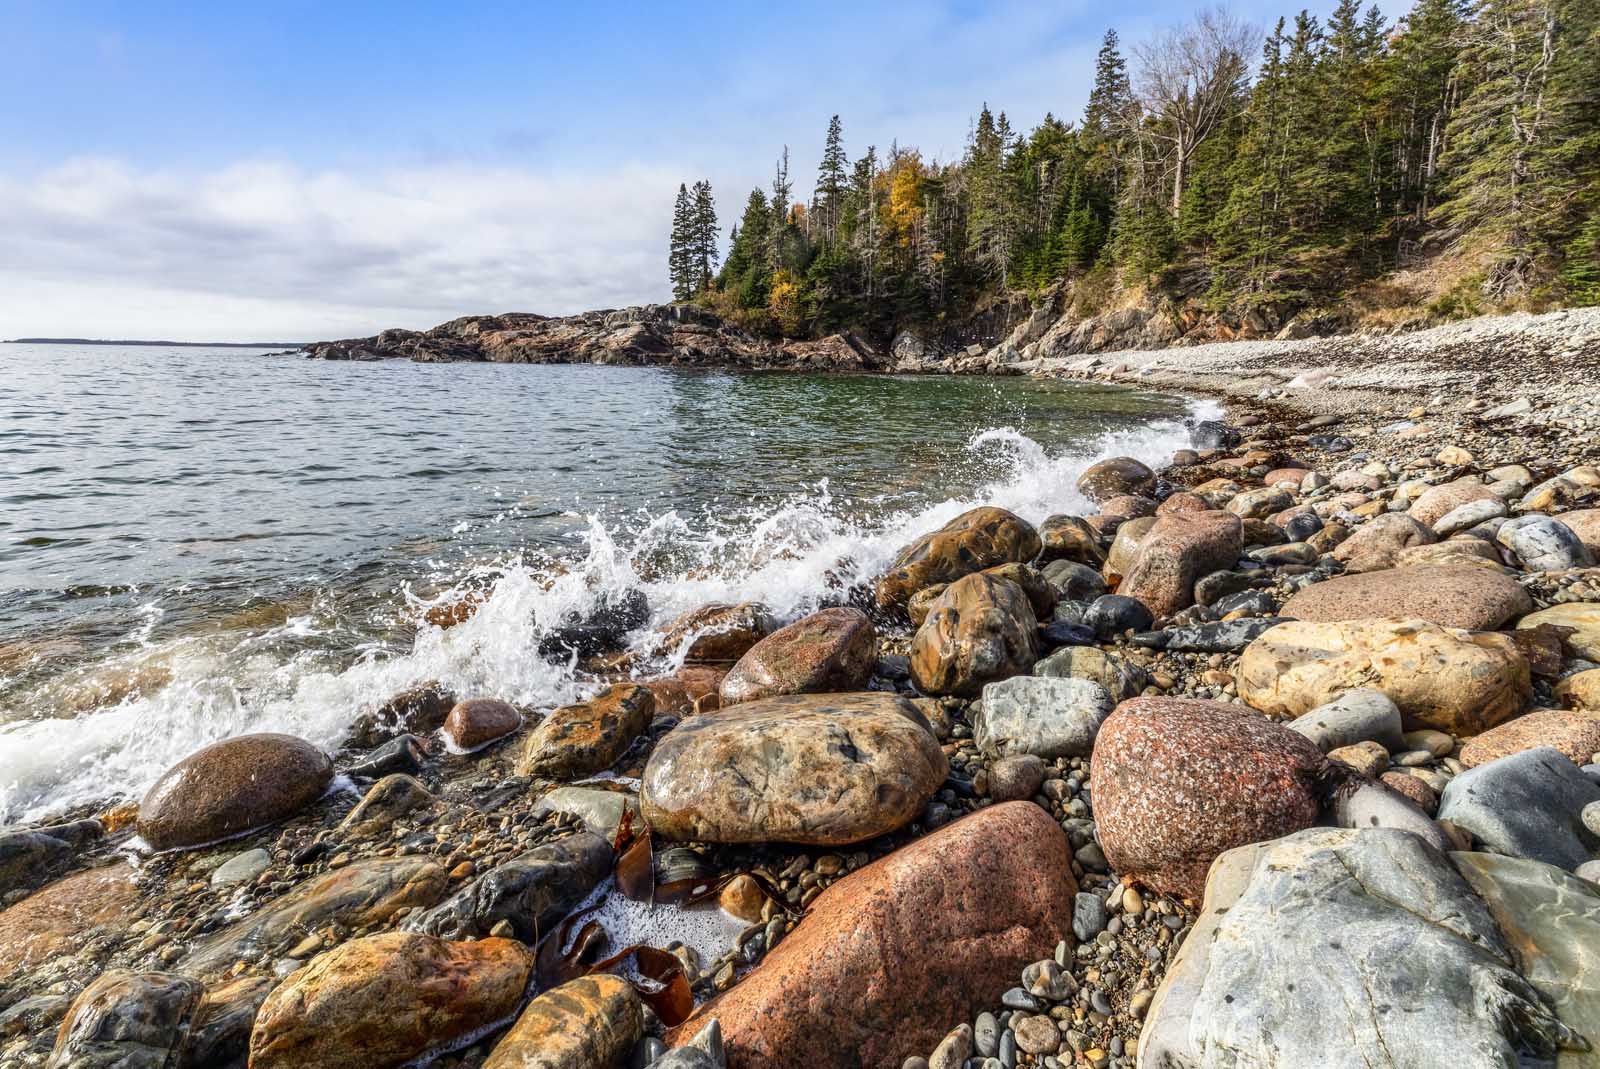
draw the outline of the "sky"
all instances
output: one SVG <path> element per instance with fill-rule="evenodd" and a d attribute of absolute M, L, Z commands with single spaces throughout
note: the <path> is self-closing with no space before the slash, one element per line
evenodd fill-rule
<path fill-rule="evenodd" d="M 459 315 L 513 310 L 554 314 L 667 300 L 666 239 L 678 183 L 710 180 L 726 233 L 752 187 L 770 185 L 774 160 L 788 146 L 796 196 L 809 195 L 829 116 L 841 115 L 847 154 L 897 141 L 935 159 L 956 159 L 984 102 L 1027 131 L 1048 112 L 1067 119 L 1081 115 L 1102 33 L 1114 26 L 1127 46 L 1193 14 L 1194 0 L 1007 2 L 610 3 L 362 2 L 193 3 L 0 0 L 0 319 L 0 335 L 295 341 L 367 335 L 394 325 L 421 329 Z M 1288 9 L 1268 0 L 1236 0 L 1231 10 L 1263 25 Z"/>

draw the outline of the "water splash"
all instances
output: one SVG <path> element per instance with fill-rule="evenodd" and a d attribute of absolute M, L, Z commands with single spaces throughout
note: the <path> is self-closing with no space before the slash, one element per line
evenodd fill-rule
<path fill-rule="evenodd" d="M 457 570 L 441 595 L 430 597 L 407 590 L 392 612 L 414 620 L 429 606 L 488 591 L 471 617 L 448 630 L 421 624 L 407 649 L 397 650 L 314 598 L 312 609 L 271 628 L 210 633 L 153 643 L 148 635 L 160 611 L 153 603 L 126 651 L 94 667 L 99 672 L 130 672 L 146 661 L 160 662 L 166 685 L 142 688 L 113 705 L 73 719 L 21 719 L 0 730 L 0 819 L 41 820 L 78 805 L 140 795 L 165 769 L 206 744 L 244 732 L 276 731 L 297 735 L 329 750 L 337 749 L 355 721 L 401 689 L 434 679 L 462 694 L 484 694 L 540 709 L 575 700 L 594 688 L 568 663 L 552 663 L 537 653 L 550 622 L 590 612 L 607 596 L 639 588 L 651 605 L 650 627 L 711 601 L 763 600 L 779 617 L 792 620 L 881 573 L 904 544 L 978 504 L 1004 507 L 1036 523 L 1053 514 L 1093 511 L 1074 487 L 1080 472 L 1099 459 L 1126 454 L 1157 465 L 1191 441 L 1187 421 L 1167 420 L 1103 436 L 1054 456 L 1016 427 L 987 429 L 969 439 L 966 458 L 989 474 L 976 491 L 942 498 L 926 488 L 847 509 L 834 499 L 826 480 L 765 510 L 713 510 L 692 519 L 671 511 L 608 524 L 587 515 L 583 554 L 565 562 L 522 553 Z M 1220 409 L 1203 401 L 1190 418 L 1215 419 Z M 53 707 L 52 683 L 35 696 L 41 708 Z"/>

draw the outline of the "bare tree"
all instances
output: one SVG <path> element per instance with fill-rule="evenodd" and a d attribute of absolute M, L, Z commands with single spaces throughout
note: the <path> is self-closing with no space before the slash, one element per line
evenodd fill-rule
<path fill-rule="evenodd" d="M 1259 30 L 1220 7 L 1199 12 L 1192 24 L 1169 30 L 1133 50 L 1138 63 L 1134 81 L 1135 94 L 1147 117 L 1144 134 L 1167 145 L 1167 164 L 1172 176 L 1171 212 L 1177 216 L 1188 168 L 1199 146 L 1217 130 L 1244 93 L 1249 56 L 1259 43 Z"/>

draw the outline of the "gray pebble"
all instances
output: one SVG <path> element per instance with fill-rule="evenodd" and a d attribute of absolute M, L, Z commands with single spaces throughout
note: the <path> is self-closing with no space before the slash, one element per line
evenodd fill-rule
<path fill-rule="evenodd" d="M 1016 1010 L 1021 1010 L 1033 1013 L 1041 1012 L 1044 1007 L 1041 1002 L 1021 987 L 1013 987 L 1004 993 L 1001 1000 L 1003 1006 Z"/>
<path fill-rule="evenodd" d="M 973 1030 L 975 1047 L 978 1054 L 991 1058 L 997 1053 L 1000 1029 L 997 1020 L 992 1013 L 985 1011 L 978 1016 Z"/>
<path fill-rule="evenodd" d="M 1100 896 L 1085 892 L 1080 892 L 1075 896 L 1072 926 L 1074 934 L 1080 942 L 1087 942 L 1093 939 L 1107 926 L 1107 911 L 1105 903 Z"/>

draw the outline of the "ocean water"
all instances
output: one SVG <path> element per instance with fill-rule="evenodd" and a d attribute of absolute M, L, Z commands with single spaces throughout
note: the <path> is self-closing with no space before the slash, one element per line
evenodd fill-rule
<path fill-rule="evenodd" d="M 1090 462 L 1114 454 L 1159 461 L 1189 442 L 1189 425 L 1216 413 L 1209 404 L 1091 384 L 1016 379 L 735 374 L 609 367 L 326 363 L 248 350 L 0 345 L 0 821 L 29 820 L 141 792 L 167 767 L 206 743 L 244 731 L 287 731 L 334 749 L 361 714 L 415 681 L 439 678 L 459 691 L 545 707 L 579 698 L 595 687 L 572 668 L 537 654 L 548 624 L 624 589 L 644 591 L 654 624 L 709 601 L 759 598 L 790 619 L 881 571 L 902 544 L 977 504 L 1000 504 L 1030 519 L 1087 509 L 1073 482 Z M 470 588 L 490 592 L 471 620 L 443 631 L 422 616 Z"/>

